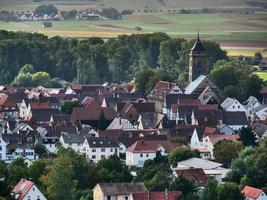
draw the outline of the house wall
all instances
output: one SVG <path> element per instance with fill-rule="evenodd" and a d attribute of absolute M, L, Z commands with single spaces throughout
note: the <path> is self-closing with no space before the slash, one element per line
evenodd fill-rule
<path fill-rule="evenodd" d="M 33 149 L 24 149 L 16 148 L 13 154 L 14 155 L 14 159 L 21 157 L 24 157 L 30 160 L 34 160 L 35 158 L 35 153 Z"/>
<path fill-rule="evenodd" d="M 145 161 L 150 159 L 154 159 L 156 156 L 156 152 L 151 152 L 149 153 L 145 152 L 135 153 L 128 151 L 126 151 L 126 165 L 131 166 L 137 166 L 142 167 Z"/>
<path fill-rule="evenodd" d="M 192 136 L 191 135 L 190 144 L 192 149 L 195 149 L 200 147 L 201 145 L 201 144 L 198 137 L 196 129 L 195 129 Z"/>
<path fill-rule="evenodd" d="M 23 199 L 24 200 L 47 200 L 45 197 L 35 185 L 32 186 L 32 187 L 28 192 Z"/>
<path fill-rule="evenodd" d="M 44 145 L 49 152 L 52 153 L 56 153 L 57 149 L 56 144 L 44 144 Z"/>
<path fill-rule="evenodd" d="M 232 105 L 227 108 L 226 111 L 229 112 L 235 112 L 239 111 L 242 112 L 246 112 L 247 114 L 247 111 L 245 107 L 239 102 L 236 100 L 235 100 Z"/>
<path fill-rule="evenodd" d="M 213 153 L 214 147 L 208 136 L 207 136 L 203 138 L 203 144 L 205 148 L 208 148 L 206 149 L 210 152 L 211 156 L 211 159 L 214 159 L 214 157 Z"/>
<path fill-rule="evenodd" d="M 7 144 L 1 137 L 0 139 L 0 160 L 6 160 L 7 159 L 6 156 L 6 148 Z"/>
<path fill-rule="evenodd" d="M 234 130 L 238 130 L 242 128 L 243 127 L 247 127 L 247 125 L 227 125 Z"/>

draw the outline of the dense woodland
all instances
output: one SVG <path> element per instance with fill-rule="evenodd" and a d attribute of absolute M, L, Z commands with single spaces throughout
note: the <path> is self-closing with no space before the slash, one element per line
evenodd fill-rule
<path fill-rule="evenodd" d="M 116 38 L 109 39 L 105 42 L 100 38 L 89 38 L 84 40 L 70 39 L 66 39 L 59 37 L 55 37 L 49 38 L 45 35 L 34 33 L 15 32 L 0 31 L 0 84 L 13 84 L 21 86 L 35 86 L 40 85 L 54 87 L 58 87 L 65 86 L 70 83 L 88 84 L 93 83 L 102 83 L 106 82 L 115 83 L 129 82 L 135 78 L 138 90 L 146 95 L 158 80 L 163 80 L 175 82 L 182 84 L 187 83 L 188 71 L 189 51 L 195 41 L 187 41 L 183 39 L 174 39 L 163 33 L 123 35 Z M 241 58 L 232 60 L 227 57 L 226 52 L 222 50 L 218 44 L 211 41 L 203 41 L 203 44 L 206 49 L 208 56 L 208 67 L 214 81 L 224 93 L 227 96 L 235 97 L 241 100 L 245 99 L 251 95 L 258 96 L 258 93 L 263 83 L 257 76 L 251 75 L 254 70 L 252 67 L 252 61 Z M 244 84 L 246 87 L 238 87 Z"/>

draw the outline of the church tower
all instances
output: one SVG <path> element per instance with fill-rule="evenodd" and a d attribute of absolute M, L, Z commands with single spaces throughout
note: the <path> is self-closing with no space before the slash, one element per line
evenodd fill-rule
<path fill-rule="evenodd" d="M 198 33 L 197 39 L 193 47 L 190 51 L 189 58 L 189 81 L 191 82 L 201 75 L 206 75 L 208 74 L 207 63 L 207 56 L 206 51 L 201 42 L 199 38 L 199 34 Z"/>

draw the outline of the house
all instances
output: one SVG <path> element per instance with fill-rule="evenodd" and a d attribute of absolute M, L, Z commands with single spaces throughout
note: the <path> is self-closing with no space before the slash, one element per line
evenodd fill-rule
<path fill-rule="evenodd" d="M 253 125 L 252 123 L 252 127 L 255 133 L 257 138 L 261 139 L 262 138 L 267 137 L 267 125 L 258 123 L 254 123 Z"/>
<path fill-rule="evenodd" d="M 87 159 L 94 161 L 92 162 L 97 162 L 101 160 L 106 158 L 106 159 L 112 155 L 119 155 L 119 144 L 116 140 L 104 137 L 105 138 L 98 137 L 94 137 L 92 138 L 86 138 L 83 143 L 80 151 L 85 154 Z"/>
<path fill-rule="evenodd" d="M 7 143 L 3 140 L 2 135 L 1 133 L 0 135 L 0 160 L 6 160 L 7 147 Z"/>
<path fill-rule="evenodd" d="M 182 196 L 182 193 L 179 191 L 170 191 L 166 190 L 162 192 L 160 191 L 155 191 L 141 192 L 131 193 L 129 199 L 130 200 L 175 200 Z"/>
<path fill-rule="evenodd" d="M 267 88 L 265 85 L 265 88 L 264 86 L 260 92 L 263 98 L 262 104 L 267 104 Z"/>
<path fill-rule="evenodd" d="M 208 182 L 208 178 L 203 169 L 201 168 L 193 168 L 191 169 L 183 169 L 177 170 L 173 172 L 174 177 L 182 177 L 190 180 L 194 180 L 198 187 L 203 187 L 207 186 Z"/>
<path fill-rule="evenodd" d="M 198 98 L 203 105 L 210 104 L 219 104 L 219 99 L 216 93 L 208 86 L 207 86 L 198 97 Z"/>
<path fill-rule="evenodd" d="M 223 114 L 224 124 L 226 125 L 235 131 L 241 129 L 243 127 L 247 127 L 248 125 L 248 121 L 246 115 L 246 113 L 242 111 L 243 112 L 238 111 L 234 112 L 225 112 L 224 110 Z"/>
<path fill-rule="evenodd" d="M 162 128 L 162 124 L 165 116 L 163 114 L 159 113 L 141 113 L 137 122 L 139 131 L 140 130 L 149 129 L 153 129 Z"/>
<path fill-rule="evenodd" d="M 191 124 L 194 125 L 206 126 L 213 127 L 217 127 L 218 124 L 222 123 L 223 119 L 223 114 L 222 110 L 218 109 L 201 109 L 193 111 L 192 110 L 191 120 Z"/>
<path fill-rule="evenodd" d="M 227 112 L 247 112 L 246 108 L 236 99 L 232 98 L 227 97 L 229 98 L 227 98 L 221 103 L 221 107 Z"/>
<path fill-rule="evenodd" d="M 111 123 L 106 129 L 111 130 L 137 130 L 137 128 L 130 123 L 128 119 L 124 119 L 119 116 L 119 117 L 114 118 L 114 119 Z"/>
<path fill-rule="evenodd" d="M 171 166 L 172 171 L 176 171 L 188 169 L 203 169 L 205 174 L 210 178 L 211 178 L 215 180 L 220 184 L 221 184 L 223 179 L 226 175 L 228 173 L 229 169 L 223 168 L 223 164 L 211 161 L 204 159 L 194 157 L 189 159 L 188 159 L 177 163 L 177 166 Z"/>
<path fill-rule="evenodd" d="M 252 114 L 251 110 L 256 108 L 260 106 L 261 104 L 257 98 L 253 96 L 250 96 L 244 103 L 244 107 L 246 108 L 247 112 L 247 116 L 250 116 Z"/>
<path fill-rule="evenodd" d="M 181 94 L 183 93 L 181 89 L 174 83 L 172 83 L 164 81 L 159 81 L 149 94 L 147 97 L 148 101 L 148 102 L 152 102 L 155 103 L 156 111 L 158 112 L 162 112 L 163 108 L 163 103 L 165 98 L 167 94 Z"/>
<path fill-rule="evenodd" d="M 144 184 L 142 183 L 98 183 L 93 189 L 93 199 L 96 200 L 114 200 L 116 199 L 121 200 L 125 200 L 129 199 L 130 195 L 133 193 L 146 193 L 148 192 Z"/>
<path fill-rule="evenodd" d="M 184 92 L 185 94 L 189 94 L 196 98 L 198 98 L 204 90 L 208 87 L 217 95 L 215 96 L 219 96 L 219 92 L 220 93 L 218 89 L 215 85 L 208 77 L 204 75 L 201 75 L 199 76 L 187 85 Z"/>
<path fill-rule="evenodd" d="M 214 157 L 213 153 L 214 147 L 216 143 L 222 140 L 230 140 L 237 141 L 239 139 L 239 135 L 238 134 L 228 135 L 230 134 L 226 135 L 216 134 L 214 135 L 210 135 L 206 136 L 202 139 L 202 143 L 203 147 L 204 147 L 209 150 L 209 151 L 211 154 L 211 158 L 214 159 Z"/>
<path fill-rule="evenodd" d="M 255 108 L 251 109 L 250 114 L 249 116 L 252 121 L 265 120 L 267 119 L 267 105 L 261 105 Z"/>
<path fill-rule="evenodd" d="M 153 159 L 155 158 L 158 152 L 162 155 L 166 155 L 169 153 L 179 145 L 177 144 L 171 143 L 170 141 L 166 140 L 142 140 L 134 143 L 134 144 L 127 148 L 126 153 L 126 165 L 131 166 L 136 166 L 140 167 L 143 166 L 143 165 L 146 160 Z"/>
<path fill-rule="evenodd" d="M 5 117 L 9 117 L 13 115 L 16 116 L 18 115 L 18 110 L 17 105 L 14 99 L 9 95 L 5 95 L 0 97 L 0 113 L 4 113 Z"/>
<path fill-rule="evenodd" d="M 267 200 L 267 196 L 264 192 L 263 190 L 256 188 L 248 186 L 245 186 L 241 192 L 244 195 L 245 199 L 246 200 Z"/>
<path fill-rule="evenodd" d="M 21 179 L 18 183 L 13 189 L 11 193 L 12 198 L 13 198 L 16 200 L 47 200 L 46 198 L 34 183 L 34 182 L 25 179 Z"/>
<path fill-rule="evenodd" d="M 79 133 L 81 134 L 74 133 L 70 133 L 62 132 L 59 140 L 63 147 L 66 148 L 70 147 L 71 148 L 75 151 L 78 152 L 80 152 L 81 149 L 85 139 L 88 137 L 90 137 L 90 135 L 86 133 Z"/>

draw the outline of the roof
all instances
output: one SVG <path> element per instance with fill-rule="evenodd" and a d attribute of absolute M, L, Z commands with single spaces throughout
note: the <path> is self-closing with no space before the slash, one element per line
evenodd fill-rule
<path fill-rule="evenodd" d="M 194 45 L 191 49 L 191 51 L 194 51 L 192 52 L 197 51 L 205 51 L 205 49 L 200 40 L 199 35 L 198 35 L 197 39 L 194 44 Z"/>
<path fill-rule="evenodd" d="M 185 92 L 183 93 L 188 94 L 192 94 L 195 89 L 207 78 L 205 75 L 201 75 L 193 81 L 191 82 L 190 83 L 185 89 Z"/>
<path fill-rule="evenodd" d="M 132 193 L 131 195 L 133 199 L 134 200 L 166 200 L 166 194 L 168 196 L 168 200 L 175 200 L 176 198 L 181 196 L 183 194 L 179 191 L 167 191 L 167 193 L 165 192 L 154 191 L 150 192 L 142 192 Z"/>
<path fill-rule="evenodd" d="M 239 139 L 239 135 L 238 134 L 228 135 L 217 134 L 213 135 L 209 135 L 208 137 L 209 137 L 212 144 L 214 145 L 218 142 L 222 140 L 230 140 L 235 141 Z"/>
<path fill-rule="evenodd" d="M 203 170 L 210 169 L 215 169 L 222 166 L 223 164 L 207 160 L 199 158 L 193 157 L 195 158 L 191 158 L 183 161 L 178 162 L 178 165 L 183 165 L 194 168 L 202 168 Z"/>
<path fill-rule="evenodd" d="M 256 188 L 248 186 L 245 186 L 243 190 L 240 192 L 243 193 L 246 198 L 255 199 L 256 199 L 260 196 L 263 191 L 263 190 Z"/>
<path fill-rule="evenodd" d="M 167 152 L 171 152 L 171 150 L 175 149 L 175 148 L 180 145 L 169 142 L 171 141 L 165 140 L 145 140 L 147 141 L 141 140 L 140 142 L 140 140 L 136 142 L 127 149 L 127 151 L 135 153 L 140 152 L 157 152 L 160 147 L 163 147 Z"/>
<path fill-rule="evenodd" d="M 221 103 L 221 107 L 226 110 L 236 101 L 239 102 L 237 99 L 233 98 L 230 98 L 228 97 Z"/>
<path fill-rule="evenodd" d="M 92 138 L 87 138 L 87 140 L 89 144 L 90 147 L 93 148 L 110 147 L 119 147 L 119 144 L 117 140 L 116 142 L 116 140 L 105 137 L 90 137 Z"/>
<path fill-rule="evenodd" d="M 267 105 L 263 105 L 265 104 L 261 105 L 257 107 L 252 109 L 251 112 L 254 113 L 255 111 L 255 113 L 267 108 Z"/>
<path fill-rule="evenodd" d="M 166 95 L 167 94 L 169 93 L 175 84 L 169 82 L 163 81 L 159 81 L 147 97 L 150 98 L 156 99 L 163 100 Z"/>
<path fill-rule="evenodd" d="M 27 194 L 32 187 L 33 185 L 34 187 L 34 183 L 30 181 L 25 179 L 21 179 L 17 185 L 13 188 L 12 193 L 16 193 L 20 194 L 18 198 L 15 200 L 22 200 Z"/>
<path fill-rule="evenodd" d="M 262 94 L 267 94 L 267 85 L 265 88 L 264 86 L 260 92 Z"/>
<path fill-rule="evenodd" d="M 244 112 L 223 112 L 224 122 L 227 125 L 247 125 L 248 123 L 247 116 L 246 118 L 246 113 Z"/>
<path fill-rule="evenodd" d="M 69 144 L 74 143 L 82 143 L 86 138 L 90 136 L 89 134 L 79 133 L 81 134 L 73 133 L 68 133 L 62 132 L 61 137 L 63 138 L 64 142 Z"/>
<path fill-rule="evenodd" d="M 50 121 L 51 117 L 51 115 L 58 114 L 61 112 L 57 109 L 34 109 L 32 110 L 31 111 L 32 115 L 32 119 L 35 121 L 40 122 L 46 122 Z"/>
<path fill-rule="evenodd" d="M 108 129 L 118 129 L 116 130 L 121 129 L 123 129 L 123 127 L 126 123 L 130 123 L 128 119 L 120 118 L 122 117 L 116 117 L 107 128 Z"/>
<path fill-rule="evenodd" d="M 178 177 L 181 176 L 188 179 L 192 179 L 196 182 L 198 186 L 206 186 L 208 182 L 208 178 L 205 173 L 203 169 L 201 168 L 195 168 L 191 169 L 187 169 L 177 170 L 175 171 Z"/>
<path fill-rule="evenodd" d="M 147 192 L 147 190 L 144 184 L 142 183 L 98 183 L 98 185 L 101 189 L 104 194 L 107 195 L 112 195 L 127 194 L 139 192 Z"/>

